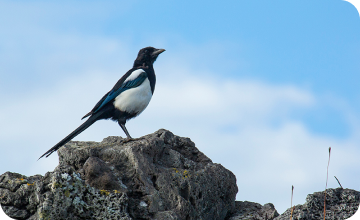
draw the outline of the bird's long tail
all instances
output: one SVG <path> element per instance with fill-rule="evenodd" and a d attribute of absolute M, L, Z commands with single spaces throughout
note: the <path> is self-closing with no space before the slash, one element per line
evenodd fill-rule
<path fill-rule="evenodd" d="M 75 130 L 58 143 L 41 156 L 38 160 L 45 156 L 47 157 L 64 145 L 76 136 L 82 132 L 90 126 L 96 121 L 98 120 L 98 119 L 97 115 L 92 115 L 92 116 Z"/>

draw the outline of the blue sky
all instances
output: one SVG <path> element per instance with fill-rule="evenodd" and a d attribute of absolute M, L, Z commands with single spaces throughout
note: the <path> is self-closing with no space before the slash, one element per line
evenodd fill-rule
<path fill-rule="evenodd" d="M 3 157 L 0 161 L 0 173 L 11 171 L 29 175 L 51 171 L 57 164 L 57 154 L 37 162 L 37 158 L 79 125 L 80 120 L 130 67 L 139 49 L 149 45 L 167 50 L 156 61 L 157 85 L 153 99 L 143 114 L 136 119 L 128 122 L 128 129 L 131 135 L 137 137 L 165 128 L 181 136 L 190 137 L 200 149 L 214 161 L 223 165 L 237 176 L 239 191 L 237 200 L 247 200 L 263 204 L 272 202 L 281 214 L 290 204 L 291 185 L 295 186 L 294 198 L 295 204 L 303 204 L 307 194 L 324 190 L 329 146 L 333 148 L 329 174 L 329 187 L 338 187 L 333 175 L 337 176 L 344 187 L 359 190 L 360 158 L 359 139 L 360 99 L 359 80 L 360 36 L 359 15 L 355 7 L 347 2 L 338 0 L 258 1 L 201 2 L 185 1 L 158 1 L 154 2 L 136 1 L 0 1 L 0 130 L 0 147 Z M 116 123 L 101 120 L 74 139 L 100 141 L 111 134 L 125 136 Z"/>

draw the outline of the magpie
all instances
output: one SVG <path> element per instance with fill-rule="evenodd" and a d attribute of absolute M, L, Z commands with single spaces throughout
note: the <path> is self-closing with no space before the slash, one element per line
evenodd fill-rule
<path fill-rule="evenodd" d="M 40 157 L 39 159 L 45 156 L 47 157 L 57 150 L 86 129 L 98 120 L 105 119 L 110 119 L 118 122 L 119 125 L 125 133 L 127 137 L 126 141 L 132 140 L 132 138 L 126 128 L 125 125 L 128 120 L 137 116 L 146 108 L 150 101 L 154 92 L 156 81 L 155 71 L 154 70 L 153 65 L 159 55 L 166 50 L 162 49 L 157 49 L 153 47 L 145 47 L 140 50 L 136 59 L 135 60 L 132 68 L 122 76 L 111 90 L 103 96 L 90 112 L 85 115 L 82 119 L 89 117 L 85 122 Z"/>

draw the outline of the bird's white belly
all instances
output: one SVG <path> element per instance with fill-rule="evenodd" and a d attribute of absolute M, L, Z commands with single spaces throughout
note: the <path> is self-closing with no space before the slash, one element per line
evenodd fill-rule
<path fill-rule="evenodd" d="M 123 92 L 116 97 L 113 103 L 115 107 L 116 108 L 122 111 L 124 111 L 131 114 L 135 114 L 137 115 L 141 113 L 147 106 L 152 98 L 152 94 L 150 85 L 150 81 L 146 78 L 143 83 L 139 86 L 135 88 L 129 89 Z"/>

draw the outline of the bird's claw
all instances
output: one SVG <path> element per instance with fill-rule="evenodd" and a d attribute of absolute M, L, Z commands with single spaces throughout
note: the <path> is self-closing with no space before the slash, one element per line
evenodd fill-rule
<path fill-rule="evenodd" d="M 143 139 L 144 138 L 126 138 L 121 142 L 123 143 L 127 143 L 133 141 L 135 141 Z"/>
<path fill-rule="evenodd" d="M 121 142 L 126 143 L 134 140 L 136 139 L 130 138 L 126 138 Z"/>

